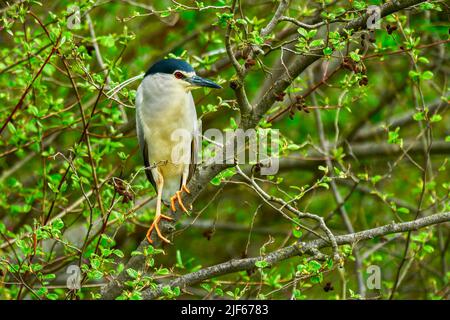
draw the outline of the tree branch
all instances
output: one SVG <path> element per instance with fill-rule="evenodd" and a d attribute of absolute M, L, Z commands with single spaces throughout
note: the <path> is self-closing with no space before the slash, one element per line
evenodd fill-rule
<path fill-rule="evenodd" d="M 255 263 L 262 260 L 266 261 L 271 265 L 298 255 L 311 254 L 318 249 L 329 246 L 329 242 L 321 239 L 303 243 L 297 243 L 275 251 L 265 256 L 235 260 L 235 259 L 182 276 L 170 281 L 169 283 L 160 285 L 155 289 L 147 289 L 142 292 L 143 299 L 154 299 L 162 295 L 162 289 L 167 286 L 171 288 L 179 287 L 181 288 L 198 283 L 207 279 L 223 275 L 255 268 Z M 398 224 L 394 223 L 363 231 L 340 236 L 336 236 L 336 240 L 339 245 L 352 244 L 362 241 L 371 239 L 389 234 L 400 233 L 418 229 L 437 224 L 448 222 L 450 221 L 450 212 L 440 214 L 436 214 L 409 222 L 406 222 Z"/>
<path fill-rule="evenodd" d="M 283 74 L 273 85 L 255 106 L 252 121 L 249 121 L 247 125 L 249 127 L 256 126 L 259 121 L 275 102 L 278 95 L 284 91 L 292 82 L 296 78 L 308 67 L 313 63 L 322 57 L 321 50 L 313 50 L 310 55 L 303 56 L 293 62 L 289 67 L 289 72 L 284 72 Z M 381 6 L 380 16 L 384 17 L 402 9 L 410 7 L 425 1 L 423 0 L 408 0 L 400 1 L 389 2 Z M 345 33 L 345 30 L 354 30 L 365 29 L 367 20 L 369 16 L 366 12 L 363 16 L 350 22 L 337 30 L 342 37 Z"/>

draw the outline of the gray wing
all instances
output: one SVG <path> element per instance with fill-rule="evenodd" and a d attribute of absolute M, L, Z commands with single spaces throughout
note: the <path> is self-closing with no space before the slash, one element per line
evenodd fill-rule
<path fill-rule="evenodd" d="M 150 163 L 148 159 L 148 144 L 146 140 L 144 135 L 143 126 L 139 114 L 139 109 L 142 102 L 142 96 L 141 98 L 139 87 L 136 97 L 136 127 L 137 135 L 141 153 L 143 157 L 144 163 L 145 168 L 150 168 Z M 156 189 L 156 183 L 153 177 L 150 169 L 145 169 L 145 175 L 146 173 L 147 178 L 152 185 Z"/>
<path fill-rule="evenodd" d="M 194 101 L 192 96 L 191 94 L 190 104 L 193 111 L 193 117 L 195 117 L 195 123 L 192 142 L 191 143 L 191 160 L 189 166 L 189 173 L 187 181 L 187 184 L 195 173 L 198 158 L 197 153 L 198 152 L 200 147 L 199 144 L 199 132 L 198 123 L 195 106 Z"/>

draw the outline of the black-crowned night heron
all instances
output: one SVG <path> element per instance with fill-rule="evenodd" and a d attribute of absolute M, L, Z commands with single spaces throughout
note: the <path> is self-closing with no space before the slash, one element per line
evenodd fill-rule
<path fill-rule="evenodd" d="M 159 237 L 165 242 L 170 243 L 170 241 L 162 235 L 158 226 L 160 219 L 172 220 L 168 216 L 161 214 L 161 205 L 162 201 L 174 211 L 176 210 L 175 202 L 178 202 L 181 210 L 188 212 L 181 199 L 181 192 L 190 192 L 186 186 L 195 169 L 196 141 L 198 133 L 197 115 L 191 90 L 200 87 L 221 88 L 218 84 L 206 79 L 197 76 L 192 66 L 183 60 L 173 59 L 166 59 L 155 63 L 146 73 L 142 82 L 138 88 L 136 98 L 136 120 L 137 134 L 144 161 L 146 176 L 157 192 L 157 198 L 155 218 L 147 233 L 147 239 L 152 244 L 151 233 L 155 229 Z M 181 131 L 185 135 L 180 139 L 173 133 Z"/>

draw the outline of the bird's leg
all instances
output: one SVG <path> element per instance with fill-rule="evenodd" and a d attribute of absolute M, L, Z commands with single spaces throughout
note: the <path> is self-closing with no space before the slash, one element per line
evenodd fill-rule
<path fill-rule="evenodd" d="M 175 193 L 175 195 L 171 197 L 170 201 L 171 203 L 171 208 L 174 213 L 176 211 L 175 202 L 178 202 L 179 205 L 182 210 L 187 213 L 188 211 L 185 206 L 182 200 L 181 196 L 183 191 L 189 194 L 190 194 L 190 190 L 186 186 L 189 173 L 189 166 L 186 166 L 186 167 L 183 172 L 182 179 L 181 189 Z"/>
<path fill-rule="evenodd" d="M 156 168 L 152 169 L 152 173 L 153 177 L 156 177 L 155 181 L 157 186 L 157 195 L 156 212 L 154 220 L 147 233 L 146 238 L 151 245 L 153 242 L 151 239 L 151 234 L 154 229 L 156 230 L 158 236 L 163 242 L 170 243 L 170 241 L 162 235 L 158 224 L 161 219 L 164 219 L 169 221 L 173 220 L 171 217 L 161 214 L 162 188 L 163 190 L 164 181 L 162 176 Z"/>

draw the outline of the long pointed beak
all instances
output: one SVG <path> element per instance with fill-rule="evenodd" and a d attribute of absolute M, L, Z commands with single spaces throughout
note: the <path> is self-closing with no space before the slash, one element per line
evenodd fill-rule
<path fill-rule="evenodd" d="M 190 83 L 194 86 L 199 87 L 208 87 L 212 88 L 221 89 L 222 87 L 214 82 L 208 79 L 203 78 L 196 75 L 193 76 L 184 80 Z"/>

